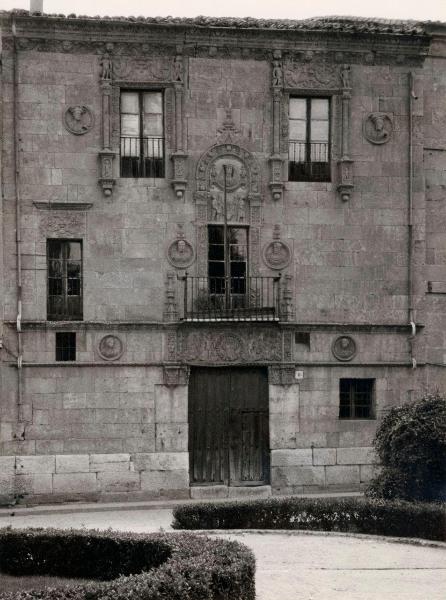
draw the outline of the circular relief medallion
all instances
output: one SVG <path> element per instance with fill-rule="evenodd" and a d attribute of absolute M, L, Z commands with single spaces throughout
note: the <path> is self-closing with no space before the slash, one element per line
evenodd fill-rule
<path fill-rule="evenodd" d="M 81 105 L 69 106 L 65 111 L 63 119 L 65 127 L 68 131 L 76 135 L 82 135 L 90 131 L 94 124 L 94 119 L 92 111 L 87 106 Z"/>
<path fill-rule="evenodd" d="M 234 334 L 229 333 L 219 336 L 215 344 L 215 351 L 219 359 L 226 362 L 232 362 L 240 359 L 243 353 L 243 349 L 242 340 L 238 336 Z"/>
<path fill-rule="evenodd" d="M 183 239 L 178 239 L 171 243 L 168 247 L 167 252 L 167 256 L 168 260 L 174 267 L 179 268 L 186 268 L 190 266 L 194 261 L 195 257 L 193 248 L 191 244 L 187 241 Z"/>
<path fill-rule="evenodd" d="M 279 240 L 274 240 L 265 246 L 263 250 L 263 256 L 265 264 L 272 269 L 278 270 L 283 269 L 289 265 L 291 258 L 291 251 L 288 245 L 283 242 Z"/>
<path fill-rule="evenodd" d="M 343 361 L 348 361 L 354 358 L 355 354 L 356 356 L 357 349 L 355 341 L 349 336 L 340 336 L 333 342 L 332 347 L 332 352 L 336 359 Z"/>
<path fill-rule="evenodd" d="M 379 112 L 375 112 L 369 114 L 364 121 L 363 128 L 364 137 L 370 142 L 374 144 L 383 144 L 389 141 L 393 132 L 393 124 L 391 119 L 387 114 Z"/>
<path fill-rule="evenodd" d="M 122 356 L 124 349 L 122 341 L 117 336 L 113 335 L 105 335 L 100 341 L 98 347 L 98 352 L 102 359 L 109 361 L 117 360 Z"/>

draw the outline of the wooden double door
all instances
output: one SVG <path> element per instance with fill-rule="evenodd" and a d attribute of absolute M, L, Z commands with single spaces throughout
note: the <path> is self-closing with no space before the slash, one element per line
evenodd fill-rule
<path fill-rule="evenodd" d="M 270 462 L 269 455 L 269 423 L 267 370 L 260 368 L 198 368 L 191 370 L 189 389 L 189 447 L 191 484 L 201 485 L 222 484 L 235 486 L 246 485 L 263 485 L 269 483 Z"/>

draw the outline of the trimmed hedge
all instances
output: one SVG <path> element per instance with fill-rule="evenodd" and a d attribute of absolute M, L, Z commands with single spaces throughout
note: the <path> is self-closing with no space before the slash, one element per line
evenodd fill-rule
<path fill-rule="evenodd" d="M 0 572 L 16 575 L 52 575 L 98 579 L 97 582 L 68 587 L 40 590 L 0 593 L 0 599 L 7 600 L 225 600 L 255 600 L 255 560 L 251 551 L 242 544 L 187 534 L 140 534 L 112 532 L 40 529 L 23 530 L 7 528 L 0 530 Z"/>
<path fill-rule="evenodd" d="M 370 497 L 424 501 L 446 501 L 446 398 L 438 393 L 427 393 L 417 401 L 392 408 L 380 424 L 377 430 L 374 443 L 381 465 L 380 471 L 372 481 L 366 493 Z"/>
<path fill-rule="evenodd" d="M 173 528 L 183 529 L 289 529 L 345 532 L 419 538 L 433 540 L 446 541 L 446 506 L 439 504 L 416 503 L 352 498 L 339 499 L 273 498 L 272 499 L 225 503 L 208 503 L 178 506 L 174 510 Z"/>

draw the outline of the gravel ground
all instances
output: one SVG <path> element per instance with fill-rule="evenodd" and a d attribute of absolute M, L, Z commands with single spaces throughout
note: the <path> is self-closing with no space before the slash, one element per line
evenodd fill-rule
<path fill-rule="evenodd" d="M 256 586 L 258 600 L 346 600 L 446 600 L 446 547 L 433 547 L 391 542 L 387 540 L 319 534 L 308 535 L 295 532 L 283 533 L 233 532 L 215 534 L 220 537 L 238 540 L 253 549 L 257 560 Z M 0 526 L 27 527 L 80 527 L 145 532 L 163 530 L 170 531 L 171 509 L 130 510 L 120 509 L 97 512 L 83 512 L 40 514 L 19 514 L 15 516 L 1 515 Z"/>

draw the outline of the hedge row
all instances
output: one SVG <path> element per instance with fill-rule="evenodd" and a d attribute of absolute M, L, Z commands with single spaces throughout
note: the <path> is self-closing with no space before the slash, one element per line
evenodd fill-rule
<path fill-rule="evenodd" d="M 42 590 L 0 593 L 0 599 L 7 600 L 207 600 L 255 600 L 254 574 L 255 570 L 255 560 L 251 551 L 240 543 L 215 540 L 190 534 L 138 534 L 111 532 L 39 529 L 21 530 L 8 528 L 0 530 L 0 572 L 16 575 L 51 575 L 99 579 L 95 582 L 72 587 L 50 588 Z"/>
<path fill-rule="evenodd" d="M 345 532 L 421 538 L 432 540 L 446 541 L 446 505 L 434 504 L 348 498 L 342 499 L 275 498 L 273 499 L 226 503 L 207 503 L 175 507 L 173 527 L 179 529 L 291 529 Z"/>

